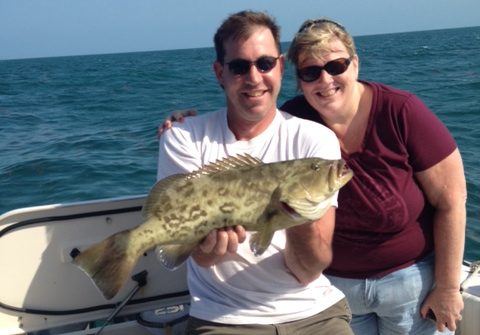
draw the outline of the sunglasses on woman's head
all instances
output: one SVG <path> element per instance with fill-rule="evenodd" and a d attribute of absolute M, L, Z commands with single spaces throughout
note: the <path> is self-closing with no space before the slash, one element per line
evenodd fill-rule
<path fill-rule="evenodd" d="M 325 70 L 329 75 L 334 76 L 339 75 L 343 73 L 347 70 L 349 65 L 351 62 L 351 58 L 339 58 L 328 62 L 323 66 L 310 66 L 303 68 L 297 70 L 297 74 L 298 78 L 305 82 L 312 82 L 317 80 L 320 78 L 322 70 Z"/>
<path fill-rule="evenodd" d="M 225 62 L 224 64 L 228 65 L 229 70 L 235 75 L 243 75 L 249 72 L 252 65 L 255 65 L 259 72 L 266 73 L 272 70 L 276 65 L 277 60 L 281 57 L 263 56 L 254 61 L 251 61 L 243 59 L 235 59 L 229 62 Z"/>
<path fill-rule="evenodd" d="M 332 24 L 345 32 L 346 32 L 346 30 L 344 26 L 339 23 L 332 20 L 326 19 L 319 19 L 315 20 L 308 20 L 304 22 L 298 31 L 298 33 L 301 33 L 310 28 L 316 26 L 321 25 L 327 23 Z"/>

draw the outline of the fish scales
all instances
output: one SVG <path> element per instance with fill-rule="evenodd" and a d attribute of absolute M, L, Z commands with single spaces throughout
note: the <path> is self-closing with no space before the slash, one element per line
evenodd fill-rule
<path fill-rule="evenodd" d="M 173 188 L 168 192 L 170 201 L 166 203 L 160 201 L 154 211 L 156 219 L 163 222 L 173 222 L 171 234 L 163 240 L 163 234 L 158 235 L 158 244 L 166 243 L 166 240 L 180 242 L 180 237 L 176 235 L 181 227 L 185 230 L 191 227 L 194 232 L 190 237 L 196 242 L 203 238 L 202 234 L 207 234 L 212 229 L 239 224 L 245 225 L 247 227 L 257 223 L 252 221 L 265 209 L 269 202 L 269 195 L 278 183 L 274 183 L 274 179 L 257 173 L 251 169 L 244 169 L 241 177 L 238 171 L 228 171 L 229 173 L 211 175 L 203 179 L 192 180 Z M 206 221 L 205 219 L 216 215 L 216 221 Z M 242 177 L 250 180 L 246 185 L 242 185 Z M 183 208 L 179 213 L 177 208 Z M 204 190 L 208 188 L 207 195 Z M 177 206 L 171 206 L 173 202 Z M 251 180 L 256 179 L 256 183 Z M 181 179 L 180 184 L 184 183 Z M 253 185 L 261 185 L 256 187 Z"/>
<path fill-rule="evenodd" d="M 145 221 L 135 228 L 115 234 L 81 252 L 72 262 L 78 266 L 90 276 L 105 298 L 111 299 L 124 284 L 140 256 L 154 247 L 158 246 L 160 260 L 168 269 L 174 269 L 182 264 L 211 230 L 230 226 L 241 225 L 247 230 L 256 232 L 250 237 L 250 247 L 256 255 L 262 254 L 269 245 L 275 231 L 321 218 L 331 205 L 331 200 L 337 190 L 348 182 L 353 174 L 345 165 L 344 160 L 327 160 L 319 158 L 307 158 L 264 164 L 259 160 L 248 155 L 239 155 L 209 164 L 197 171 L 187 174 L 170 176 L 157 182 L 152 188 L 146 200 L 142 211 Z"/>

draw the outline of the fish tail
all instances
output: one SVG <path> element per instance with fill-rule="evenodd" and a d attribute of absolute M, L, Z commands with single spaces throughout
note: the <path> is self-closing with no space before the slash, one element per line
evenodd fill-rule
<path fill-rule="evenodd" d="M 106 299 L 110 299 L 115 296 L 128 279 L 129 275 L 133 269 L 140 255 L 130 248 L 128 242 L 132 231 L 124 231 L 113 235 L 83 251 L 73 259 L 73 263 L 89 275 L 103 295 Z"/>

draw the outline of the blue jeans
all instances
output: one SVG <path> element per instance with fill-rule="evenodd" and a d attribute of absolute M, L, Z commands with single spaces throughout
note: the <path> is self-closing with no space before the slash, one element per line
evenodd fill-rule
<path fill-rule="evenodd" d="M 350 325 L 356 335 L 404 335 L 408 334 L 421 335 L 431 335 L 436 334 L 440 335 L 453 334 L 453 332 L 447 331 L 441 333 L 437 331 L 434 321 L 422 318 L 420 314 L 421 305 L 434 284 L 434 256 L 430 255 L 411 266 L 394 272 L 381 278 L 351 279 L 332 276 L 327 276 L 333 285 L 343 291 L 346 296 L 351 309 L 353 318 Z"/>

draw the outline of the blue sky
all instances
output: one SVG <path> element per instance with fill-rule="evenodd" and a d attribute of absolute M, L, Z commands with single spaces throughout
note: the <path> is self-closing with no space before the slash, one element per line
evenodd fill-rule
<path fill-rule="evenodd" d="M 340 21 L 354 36 L 472 26 L 480 26 L 480 0 L 333 0 L 329 1 L 311 0 L 149 0 L 0 0 L 0 59 L 10 59 L 159 50 L 205 47 L 212 47 L 212 37 L 217 27 L 228 14 L 245 9 L 250 9 L 266 11 L 273 15 L 282 28 L 282 41 L 289 41 L 302 22 L 308 18 L 325 16 Z"/>

